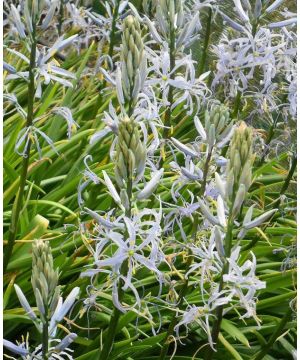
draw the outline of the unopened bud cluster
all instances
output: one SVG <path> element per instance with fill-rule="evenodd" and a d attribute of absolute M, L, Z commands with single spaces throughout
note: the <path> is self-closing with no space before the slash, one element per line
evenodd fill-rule
<path fill-rule="evenodd" d="M 173 29 L 181 28 L 185 25 L 184 22 L 184 14 L 182 0 L 158 0 L 157 9 L 157 19 L 159 23 L 161 31 L 163 32 L 164 36 L 168 36 Z"/>
<path fill-rule="evenodd" d="M 226 191 L 229 201 L 235 199 L 236 207 L 234 204 L 235 212 L 238 212 L 240 207 L 251 184 L 252 176 L 252 163 L 253 159 L 252 146 L 252 131 L 245 123 L 241 123 L 235 130 L 229 151 L 229 160 L 227 170 L 227 187 Z"/>
<path fill-rule="evenodd" d="M 55 306 L 58 299 L 59 294 L 58 279 L 59 275 L 58 273 L 58 269 L 55 270 L 53 264 L 53 259 L 50 247 L 48 243 L 41 240 L 34 241 L 32 248 L 32 276 L 31 280 L 36 299 L 37 304 L 40 309 L 44 309 L 44 314 L 46 309 L 50 305 Z"/>
<path fill-rule="evenodd" d="M 144 44 L 142 38 L 140 25 L 137 19 L 130 15 L 131 16 L 126 17 L 123 24 L 123 32 L 121 54 L 121 58 L 122 86 L 124 95 L 126 99 L 135 101 L 139 92 L 143 86 L 146 76 L 146 59 L 144 51 Z"/>
<path fill-rule="evenodd" d="M 142 177 L 144 173 L 146 158 L 146 149 L 143 143 L 140 138 L 140 132 L 138 123 L 134 120 L 128 117 L 124 117 L 120 122 L 118 130 L 118 141 L 116 147 L 116 165 L 115 169 L 116 175 L 116 179 L 120 187 L 123 187 L 125 182 L 128 180 L 134 181 L 134 180 L 138 181 Z"/>
<path fill-rule="evenodd" d="M 209 148 L 211 148 L 215 145 L 222 147 L 224 141 L 225 145 L 228 136 L 229 136 L 232 130 L 233 125 L 233 121 L 231 121 L 230 114 L 228 107 L 222 104 L 220 105 L 214 105 L 210 111 L 207 110 L 205 113 L 205 126 L 206 140 L 208 144 Z"/>

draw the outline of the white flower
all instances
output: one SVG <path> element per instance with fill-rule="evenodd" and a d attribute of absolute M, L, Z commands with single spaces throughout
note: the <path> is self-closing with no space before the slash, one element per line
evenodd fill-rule
<path fill-rule="evenodd" d="M 55 54 L 68 46 L 73 42 L 77 35 L 74 35 L 66 39 L 63 38 L 63 36 L 56 41 L 51 48 L 47 49 L 44 47 L 41 49 L 36 48 L 36 65 L 35 70 L 36 92 L 35 97 L 40 98 L 42 94 L 42 84 L 48 84 L 52 81 L 57 82 L 63 85 L 69 87 L 74 87 L 73 86 L 69 79 L 76 79 L 75 75 L 69 71 L 66 70 L 59 67 L 55 61 L 51 59 Z M 5 78 L 8 80 L 20 78 L 29 79 L 29 71 L 21 71 L 14 74 L 10 74 Z M 31 62 L 27 57 L 15 50 L 11 49 L 6 50 L 18 56 L 28 64 Z"/>
<path fill-rule="evenodd" d="M 76 288 L 73 288 L 69 295 L 67 297 L 65 301 L 63 301 L 62 297 L 60 297 L 58 303 L 54 312 L 51 317 L 51 319 L 49 325 L 49 333 L 52 337 L 55 335 L 57 327 L 56 327 L 58 323 L 62 320 L 69 311 L 73 305 L 78 295 L 79 295 L 80 289 L 79 287 L 74 287 Z"/>
<path fill-rule="evenodd" d="M 197 181 L 201 181 L 203 177 L 203 173 L 199 164 L 200 163 L 195 164 L 189 155 L 185 155 L 185 166 L 181 166 L 176 163 L 176 161 L 172 161 L 170 164 L 172 170 L 180 175 L 172 184 L 171 190 L 171 194 L 174 201 L 177 202 L 177 198 L 180 196 L 180 191 L 186 184 Z"/>
<path fill-rule="evenodd" d="M 137 199 L 142 200 L 142 199 L 146 199 L 150 196 L 151 196 L 154 191 L 159 184 L 161 178 L 163 174 L 164 170 L 162 167 L 161 169 L 156 171 L 152 174 L 151 179 L 145 186 L 137 195 Z"/>
<path fill-rule="evenodd" d="M 216 229 L 215 227 L 211 233 L 209 241 L 202 240 L 198 246 L 192 246 L 191 249 L 195 257 L 196 263 L 192 264 L 189 270 L 186 274 L 186 278 L 193 272 L 200 271 L 200 286 L 202 297 L 207 291 L 204 286 L 206 282 L 213 283 L 214 276 L 221 274 L 223 266 L 223 262 L 220 257 L 219 253 L 217 249 L 216 238 Z"/>
<path fill-rule="evenodd" d="M 193 217 L 196 213 L 197 209 L 199 208 L 199 204 L 197 202 L 193 203 L 195 198 L 192 192 L 191 193 L 188 189 L 189 199 L 187 199 L 183 196 L 178 193 L 174 199 L 175 195 L 171 194 L 175 202 L 183 202 L 181 206 L 173 204 L 166 204 L 171 206 L 169 213 L 165 215 L 164 220 L 165 225 L 164 228 L 164 232 L 174 234 L 174 227 L 176 224 L 179 228 L 182 239 L 187 242 L 188 237 L 184 230 L 184 218 L 189 218 L 189 221 L 194 221 Z M 182 242 L 179 243 L 182 245 Z M 179 197 L 179 199 L 176 198 Z"/>
<path fill-rule="evenodd" d="M 255 293 L 259 290 L 266 288 L 266 283 L 260 280 L 255 276 L 256 266 L 256 260 L 255 255 L 251 253 L 252 257 L 252 261 L 248 260 L 241 266 L 238 265 L 238 259 L 239 261 L 241 247 L 237 246 L 232 252 L 230 258 L 227 258 L 229 265 L 228 273 L 223 275 L 223 279 L 226 284 L 226 290 L 229 291 L 233 299 L 238 298 L 240 306 L 246 310 L 244 317 L 253 317 L 259 323 L 255 313 L 256 303 Z"/>
<path fill-rule="evenodd" d="M 174 329 L 176 332 L 178 339 L 179 337 L 179 330 L 182 325 L 184 325 L 187 330 L 188 325 L 195 323 L 199 325 L 201 328 L 206 333 L 210 345 L 213 349 L 213 345 L 212 339 L 209 322 L 210 317 L 214 317 L 213 313 L 212 315 L 212 310 L 209 306 L 205 304 L 206 305 L 202 306 L 189 305 L 187 309 L 183 314 L 180 322 L 176 325 Z"/>
<path fill-rule="evenodd" d="M 37 149 L 40 158 L 42 158 L 42 153 L 38 137 L 42 137 L 48 144 L 57 155 L 58 153 L 54 145 L 52 140 L 43 132 L 36 127 L 34 126 L 30 126 L 22 129 L 19 133 L 16 142 L 15 147 L 15 151 L 20 155 L 24 157 L 28 156 L 27 155 L 27 150 L 29 145 L 29 141 L 32 141 L 35 145 Z"/>
<path fill-rule="evenodd" d="M 110 41 L 110 37 L 112 26 L 114 9 L 116 8 L 116 0 L 108 0 L 110 1 L 105 1 L 104 5 L 106 10 L 106 16 L 93 12 L 86 10 L 86 13 L 91 20 L 97 25 L 97 30 L 96 34 L 108 42 Z M 121 0 L 119 3 L 118 11 L 119 19 L 126 9 L 128 4 L 128 0 Z M 119 32 L 122 28 L 121 24 L 118 20 L 116 23 L 116 31 Z"/>
<path fill-rule="evenodd" d="M 71 110 L 67 107 L 57 107 L 52 110 L 55 114 L 62 116 L 67 122 L 68 129 L 67 134 L 69 139 L 70 139 L 72 135 L 76 130 L 76 128 L 79 128 L 79 126 L 75 120 L 74 121 L 73 116 Z"/>
<path fill-rule="evenodd" d="M 192 59 L 191 54 L 182 55 L 180 59 L 175 61 L 175 66 L 171 69 L 169 49 L 165 43 L 158 54 L 148 48 L 148 61 L 153 64 L 149 68 L 149 73 L 154 72 L 153 76 L 147 79 L 146 80 L 146 85 L 157 86 L 159 87 L 162 94 L 162 102 L 163 106 L 169 106 L 168 99 L 168 94 L 171 85 L 175 89 L 174 102 L 172 105 L 172 110 L 180 104 L 184 103 L 185 108 L 189 109 L 188 114 L 192 113 L 194 109 L 194 100 L 196 100 L 197 110 L 199 110 L 200 104 L 208 97 L 210 93 L 204 81 L 208 74 L 208 73 L 203 74 L 198 78 L 195 77 L 194 61 Z"/>
<path fill-rule="evenodd" d="M 246 36 L 230 40 L 224 35 L 219 45 L 212 47 L 218 58 L 217 70 L 211 87 L 215 88 L 218 84 L 223 83 L 225 87 L 225 91 L 231 96 L 236 96 L 237 90 L 244 92 L 248 88 L 250 79 L 253 79 L 255 69 L 259 69 L 262 76 L 261 83 L 263 87 L 261 91 L 263 94 L 271 84 L 277 72 L 277 60 L 285 44 L 284 40 L 280 41 L 281 35 L 271 33 L 268 29 L 261 27 L 254 36 L 248 31 L 246 31 Z"/>
<path fill-rule="evenodd" d="M 123 283 L 122 290 L 125 291 L 129 288 L 133 293 L 136 300 L 136 304 L 140 307 L 141 301 L 133 282 L 133 276 L 138 268 L 144 267 L 155 273 L 161 288 L 163 276 L 157 266 L 165 259 L 164 255 L 160 248 L 160 236 L 161 232 L 160 223 L 162 214 L 153 210 L 145 209 L 135 215 L 130 219 L 125 216 L 107 224 L 97 217 L 101 226 L 98 229 L 99 233 L 94 254 L 94 264 L 97 268 L 84 271 L 80 276 L 93 276 L 100 272 L 107 272 L 111 274 L 113 282 L 113 297 L 114 305 L 123 312 L 129 310 L 130 308 L 121 304 L 119 298 L 118 285 L 120 281 Z M 113 244 L 117 246 L 117 248 L 111 257 L 103 258 L 103 248 Z M 124 273 L 124 267 L 126 264 L 126 273 Z M 126 230 L 122 225 L 125 225 Z"/>
<path fill-rule="evenodd" d="M 24 344 L 18 345 L 16 345 L 10 341 L 3 339 L 3 343 L 4 347 L 5 347 L 12 352 L 18 355 L 21 355 L 22 357 L 27 355 L 30 352 L 22 345 Z"/>

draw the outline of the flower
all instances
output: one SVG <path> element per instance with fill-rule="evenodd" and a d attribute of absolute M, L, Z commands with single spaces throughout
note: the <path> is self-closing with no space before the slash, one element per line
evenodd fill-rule
<path fill-rule="evenodd" d="M 204 81 L 209 73 L 204 73 L 198 78 L 195 77 L 194 61 L 192 59 L 191 54 L 182 55 L 181 58 L 175 61 L 175 66 L 171 69 L 169 49 L 166 44 L 163 44 L 162 49 L 157 53 L 147 47 L 148 59 L 151 64 L 148 69 L 149 73 L 154 72 L 150 79 L 146 79 L 146 85 L 155 86 L 153 87 L 159 86 L 159 88 L 162 93 L 162 106 L 169 106 L 168 99 L 168 94 L 171 85 L 175 90 L 174 101 L 171 105 L 172 109 L 176 108 L 179 104 L 184 103 L 185 108 L 189 109 L 188 114 L 192 113 L 194 109 L 194 100 L 196 100 L 197 108 L 199 111 L 200 104 L 207 99 L 210 93 Z M 179 69 L 181 70 L 179 74 Z"/>
<path fill-rule="evenodd" d="M 63 36 L 57 39 L 57 40 L 48 50 L 45 46 L 40 49 L 36 49 L 35 79 L 36 83 L 36 92 L 35 96 L 40 99 L 42 95 L 42 84 L 49 84 L 51 80 L 59 83 L 67 87 L 73 87 L 73 86 L 69 79 L 76 79 L 76 76 L 71 72 L 66 70 L 59 67 L 56 61 L 52 59 L 55 54 L 59 51 L 63 50 L 73 42 L 77 35 L 74 35 L 66 39 L 65 40 Z M 29 79 L 29 71 L 21 71 L 14 74 L 9 74 L 6 78 L 6 80 L 10 80 L 20 78 Z M 6 50 L 14 54 L 19 57 L 28 64 L 30 63 L 30 60 L 24 55 L 15 50 L 11 49 Z"/>
<path fill-rule="evenodd" d="M 228 273 L 223 275 L 223 279 L 226 284 L 225 288 L 229 292 L 233 299 L 237 298 L 239 301 L 239 305 L 247 311 L 241 318 L 248 317 L 246 318 L 253 317 L 259 325 L 259 321 L 256 315 L 256 302 L 255 293 L 259 290 L 266 288 L 266 283 L 260 280 L 255 276 L 256 266 L 256 259 L 255 255 L 251 251 L 252 260 L 247 260 L 243 265 L 239 266 L 237 262 L 240 256 L 241 247 L 237 246 L 232 252 L 230 258 L 227 258 L 229 265 Z"/>
<path fill-rule="evenodd" d="M 160 240 L 159 236 L 161 232 L 160 224 L 161 218 L 161 211 L 157 212 L 149 209 L 145 209 L 135 215 L 131 219 L 125 216 L 120 217 L 116 222 L 110 222 L 106 223 L 97 217 L 99 221 L 98 231 L 99 235 L 96 241 L 96 248 L 94 252 L 94 264 L 96 268 L 84 271 L 80 276 L 93 276 L 100 272 L 106 272 L 110 273 L 113 283 L 113 301 L 115 306 L 123 312 L 130 310 L 129 306 L 124 306 L 120 303 L 119 298 L 118 284 L 122 281 L 122 291 L 129 289 L 133 292 L 138 306 L 141 305 L 140 297 L 133 283 L 133 275 L 139 268 L 144 267 L 155 273 L 161 287 L 163 276 L 157 266 L 166 258 L 160 248 Z M 104 254 L 103 249 L 114 244 L 117 248 L 111 256 L 103 258 Z M 149 221 L 149 216 L 154 219 Z M 147 223 L 147 230 L 144 228 Z M 110 270 L 105 269 L 110 267 Z"/>
<path fill-rule="evenodd" d="M 184 325 L 187 330 L 187 325 L 195 323 L 199 325 L 202 330 L 206 333 L 210 345 L 213 349 L 213 344 L 212 339 L 209 322 L 210 317 L 214 317 L 215 316 L 211 313 L 213 309 L 208 306 L 210 305 L 205 304 L 204 306 L 200 306 L 190 305 L 188 306 L 186 311 L 182 314 L 181 320 L 179 322 L 174 328 L 177 334 L 178 339 L 179 337 L 179 330 L 182 325 Z"/>
<path fill-rule="evenodd" d="M 191 246 L 190 248 L 195 257 L 195 263 L 191 265 L 189 270 L 185 275 L 186 278 L 188 278 L 190 274 L 196 271 L 200 270 L 200 286 L 202 297 L 206 293 L 210 293 L 205 288 L 205 283 L 214 283 L 214 277 L 221 274 L 224 263 L 220 255 L 220 251 L 217 250 L 217 247 L 221 248 L 222 246 L 219 239 L 216 237 L 220 234 L 216 233 L 219 231 L 217 227 L 213 227 L 209 241 L 205 239 L 201 239 L 199 246 Z M 219 247 L 217 244 L 218 240 L 219 242 Z"/>

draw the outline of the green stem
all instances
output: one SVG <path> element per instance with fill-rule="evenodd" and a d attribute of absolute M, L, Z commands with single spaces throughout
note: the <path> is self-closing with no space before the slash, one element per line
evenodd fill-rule
<path fill-rule="evenodd" d="M 280 204 L 281 198 L 280 200 L 281 195 L 285 194 L 286 191 L 292 179 L 294 173 L 296 169 L 297 163 L 297 155 L 295 154 L 294 153 L 291 166 L 288 174 L 282 187 L 280 191 L 280 194 L 278 200 L 274 203 L 273 207 L 274 209 L 278 207 Z"/>
<path fill-rule="evenodd" d="M 204 167 L 203 176 L 203 178 L 200 191 L 200 196 L 202 196 L 204 194 L 206 186 L 208 173 L 210 160 L 211 160 L 212 152 L 212 148 L 208 153 Z"/>
<path fill-rule="evenodd" d="M 238 91 L 235 99 L 233 112 L 232 113 L 232 117 L 235 118 L 239 115 L 238 114 L 241 102 L 241 93 L 242 92 Z"/>
<path fill-rule="evenodd" d="M 279 116 L 278 115 L 272 124 L 269 130 L 267 139 L 266 140 L 265 145 L 268 146 L 273 138 L 274 134 L 275 134 L 275 130 L 278 120 Z M 262 166 L 267 155 L 269 151 L 266 151 L 266 152 L 262 157 L 258 164 L 258 167 Z"/>
<path fill-rule="evenodd" d="M 206 29 L 202 53 L 199 65 L 199 71 L 200 75 L 203 73 L 205 68 L 207 56 L 207 52 L 209 44 L 210 36 L 211 32 L 211 28 L 212 12 L 211 8 L 209 8 L 208 13 L 208 15 L 206 25 Z"/>
<path fill-rule="evenodd" d="M 115 7 L 113 16 L 112 27 L 110 34 L 110 39 L 108 55 L 110 56 L 110 59 L 113 55 L 113 53 L 115 41 L 116 23 L 117 22 L 120 0 L 118 0 Z M 101 101 L 103 96 L 102 91 L 105 87 L 106 85 L 106 81 L 104 78 L 98 90 L 98 95 L 95 104 L 92 111 L 91 116 L 92 119 L 96 117 L 100 104 Z"/>
<path fill-rule="evenodd" d="M 168 352 L 170 342 L 169 341 L 170 337 L 173 333 L 178 319 L 175 312 L 170 323 L 168 329 L 160 355 L 159 360 L 164 360 Z M 211 159 L 212 153 L 212 148 L 208 153 L 204 167 L 203 178 L 200 191 L 200 196 L 204 195 L 207 180 L 209 165 Z M 183 302 L 185 296 L 188 289 L 189 282 L 189 278 L 186 279 L 185 278 L 179 293 L 179 299 L 177 305 L 178 308 L 180 308 Z M 189 257 L 186 263 L 184 274 L 188 271 L 193 260 L 193 257 L 191 253 L 189 253 Z M 196 237 L 197 233 L 198 224 L 199 220 L 197 215 L 196 215 L 194 224 L 193 229 L 194 238 Z"/>
<path fill-rule="evenodd" d="M 287 311 L 284 316 L 281 320 L 276 329 L 272 335 L 267 343 L 259 353 L 252 358 L 252 360 L 262 360 L 268 353 L 277 339 L 282 333 L 284 329 L 286 324 L 290 318 L 292 313 L 292 309 L 289 305 Z"/>
<path fill-rule="evenodd" d="M 173 93 L 174 89 L 173 86 L 169 85 L 168 99 L 168 106 L 166 110 L 164 121 L 164 125 L 165 125 L 163 132 L 162 138 L 166 140 L 169 136 L 169 128 L 171 125 L 171 116 L 172 114 L 171 107 L 173 103 Z M 175 57 L 176 52 L 175 45 L 175 30 L 172 26 L 170 33 L 169 51 L 170 61 L 170 72 L 175 66 L 175 61 L 176 55 Z M 170 79 L 175 79 L 175 72 L 174 72 L 170 75 Z M 162 167 L 164 160 L 162 157 L 160 162 L 159 167 Z"/>
<path fill-rule="evenodd" d="M 42 342 L 42 350 L 43 360 L 48 360 L 48 350 L 49 342 L 48 325 L 48 310 L 49 309 L 45 308 L 45 322 L 43 325 Z"/>
<path fill-rule="evenodd" d="M 163 360 L 166 358 L 168 351 L 170 343 L 170 337 L 172 336 L 175 327 L 178 322 L 178 318 L 176 313 L 174 312 L 170 323 L 168 328 L 167 333 L 164 339 L 163 347 L 162 347 L 160 355 L 159 360 Z M 183 280 L 183 282 L 180 290 L 177 304 L 177 308 L 179 308 L 182 306 L 184 298 L 187 292 L 188 288 L 189 279 L 188 278 Z M 185 273 L 187 272 L 192 262 L 193 257 L 192 257 L 190 253 L 185 267 Z"/>
<path fill-rule="evenodd" d="M 100 351 L 98 360 L 108 360 L 111 352 L 116 334 L 116 331 L 121 313 L 121 311 L 115 307 L 114 308 L 113 313 L 110 320 L 109 326 L 107 330 L 107 341 L 105 341 L 102 351 Z M 127 185 L 127 194 L 129 201 L 129 206 L 125 213 L 126 217 L 131 217 L 131 209 L 132 187 L 132 179 L 129 179 Z M 121 303 L 124 295 L 124 293 L 122 290 L 123 285 L 121 280 L 119 280 L 118 287 L 118 297 Z M 124 262 L 121 268 L 121 274 L 124 275 L 128 272 L 128 264 Z M 128 236 L 128 232 L 125 236 Z"/>
<path fill-rule="evenodd" d="M 116 26 L 118 15 L 119 10 L 120 0 L 118 0 L 114 9 L 114 12 L 112 22 L 112 26 L 110 34 L 110 42 L 108 55 L 111 57 L 112 57 L 114 48 L 116 34 Z"/>
<path fill-rule="evenodd" d="M 62 26 L 64 15 L 64 5 L 63 7 L 64 0 L 60 0 L 59 16 L 58 23 L 58 33 L 60 37 L 61 35 L 62 30 Z"/>
<path fill-rule="evenodd" d="M 27 176 L 30 157 L 30 152 L 32 143 L 30 138 L 28 140 L 29 135 L 28 133 L 24 142 L 27 143 L 27 139 L 28 143 L 22 162 L 22 166 L 20 176 L 20 180 L 18 192 L 16 196 L 12 211 L 11 221 L 9 229 L 8 242 L 4 252 L 3 269 L 3 273 L 5 274 L 10 258 L 12 254 L 16 238 L 23 198 L 26 182 Z M 34 70 L 36 63 L 36 43 L 35 24 L 33 24 L 32 39 L 30 59 L 29 72 L 28 97 L 28 105 L 27 114 L 26 127 L 30 127 L 32 125 L 34 116 L 34 103 L 35 89 Z"/>
<path fill-rule="evenodd" d="M 121 314 L 120 310 L 118 310 L 115 306 L 111 318 L 107 332 L 107 340 L 104 344 L 104 346 L 102 350 L 99 354 L 99 360 L 105 360 L 109 359 L 109 356 L 112 349 L 116 333 L 117 326 L 118 324 L 119 318 Z M 122 287 L 122 283 L 120 280 L 118 286 L 118 291 L 119 301 L 122 301 L 123 295 Z"/>
<path fill-rule="evenodd" d="M 223 289 L 224 284 L 223 281 L 223 275 L 227 273 L 229 264 L 226 259 L 230 256 L 232 245 L 232 232 L 234 224 L 232 214 L 232 207 L 231 207 L 229 215 L 227 230 L 225 238 L 225 256 L 224 263 L 220 279 L 219 288 L 220 293 Z M 212 329 L 212 341 L 217 348 L 217 344 L 223 317 L 223 305 L 216 308 L 216 319 L 214 322 Z M 210 346 L 207 350 L 205 357 L 205 360 L 211 360 L 215 352 Z"/>

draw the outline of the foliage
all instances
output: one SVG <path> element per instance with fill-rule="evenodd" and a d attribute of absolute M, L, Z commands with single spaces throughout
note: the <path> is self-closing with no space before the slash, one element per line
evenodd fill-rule
<path fill-rule="evenodd" d="M 142 1 L 34 1 L 4 2 L 4 193 L 4 323 L 5 353 L 16 358 L 31 359 L 178 359 L 295 359 L 296 327 L 294 312 L 296 292 L 296 147 L 295 142 L 296 106 L 296 63 L 293 3 L 288 1 L 197 1 L 164 0 Z"/>

